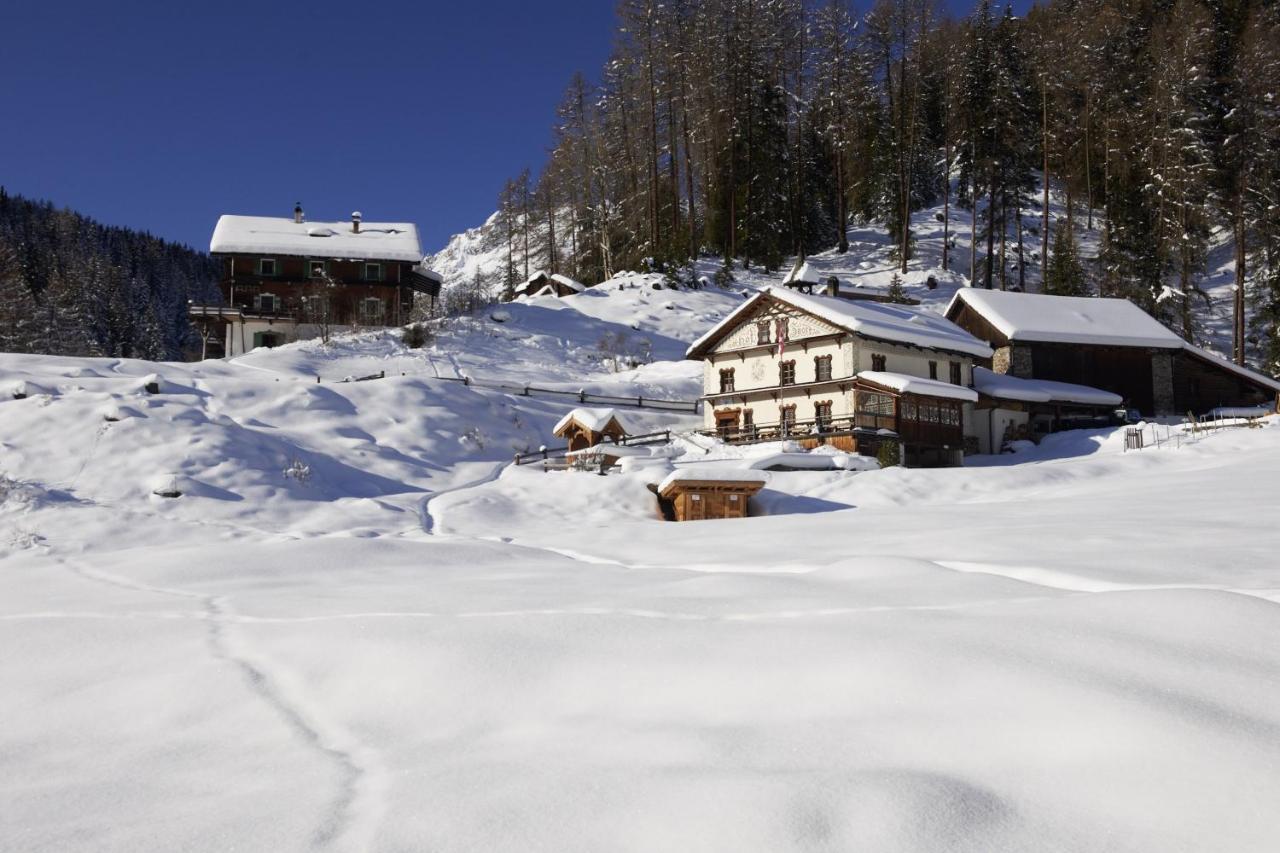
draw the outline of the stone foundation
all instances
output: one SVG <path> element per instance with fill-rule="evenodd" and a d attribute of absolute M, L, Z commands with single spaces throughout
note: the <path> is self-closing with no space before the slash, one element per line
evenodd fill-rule
<path fill-rule="evenodd" d="M 1159 416 L 1175 415 L 1174 378 L 1173 354 L 1166 351 L 1157 351 L 1152 353 L 1152 382 L 1154 415 Z"/>

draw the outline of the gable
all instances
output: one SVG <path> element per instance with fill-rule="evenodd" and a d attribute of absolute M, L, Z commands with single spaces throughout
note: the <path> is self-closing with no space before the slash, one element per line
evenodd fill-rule
<path fill-rule="evenodd" d="M 843 329 L 794 307 L 764 299 L 754 309 L 743 316 L 740 322 L 724 333 L 722 338 L 711 348 L 711 352 L 720 353 L 758 346 L 757 322 L 768 321 L 771 325 L 771 335 L 777 318 L 787 317 L 788 343 L 812 338 L 845 334 Z"/>

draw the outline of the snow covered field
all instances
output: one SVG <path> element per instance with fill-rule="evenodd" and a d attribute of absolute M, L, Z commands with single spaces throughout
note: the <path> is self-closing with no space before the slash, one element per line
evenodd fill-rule
<path fill-rule="evenodd" d="M 549 430 L 571 405 L 436 380 L 461 373 L 684 398 L 697 393 L 698 365 L 666 361 L 615 374 L 592 349 L 600 335 L 630 328 L 665 359 L 743 300 L 740 292 L 672 293 L 638 288 L 510 307 L 448 328 L 434 350 L 406 351 L 386 335 L 258 352 L 233 362 L 184 365 L 0 355 L 0 850 L 25 851 L 250 850 L 1271 851 L 1280 835 L 1280 570 L 1276 566 L 1280 422 L 1185 437 L 1179 446 L 1125 453 L 1118 432 L 1067 432 L 1014 456 L 975 458 L 967 469 L 771 472 L 755 518 L 664 524 L 647 485 L 662 478 L 667 460 L 608 476 L 508 466 L 513 452 L 553 443 Z M 690 416 L 627 411 L 636 429 L 683 429 Z M 706 465 L 727 455 L 691 437 L 673 464 Z M 389 379 L 341 385 L 327 380 L 381 370 Z"/>

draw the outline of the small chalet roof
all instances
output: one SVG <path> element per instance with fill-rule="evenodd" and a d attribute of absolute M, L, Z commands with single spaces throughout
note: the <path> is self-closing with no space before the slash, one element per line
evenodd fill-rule
<path fill-rule="evenodd" d="M 945 311 L 952 318 L 961 305 L 968 305 L 1010 341 L 1066 343 L 1172 349 L 1181 349 L 1184 340 L 1134 303 L 1122 298 L 1072 297 L 967 288 L 960 288 Z"/>
<path fill-rule="evenodd" d="M 559 420 L 553 429 L 554 434 L 560 434 L 571 422 L 575 421 L 592 432 L 603 433 L 612 421 L 624 432 L 630 432 L 627 425 L 613 408 L 594 408 L 580 407 L 572 410 Z"/>
<path fill-rule="evenodd" d="M 783 284 L 788 285 L 792 283 L 806 283 L 811 284 L 818 283 L 818 279 L 817 274 L 808 262 L 806 261 L 793 268 L 785 278 Z"/>
<path fill-rule="evenodd" d="M 351 220 L 335 222 L 304 221 L 299 223 L 290 217 L 272 217 L 224 215 L 219 218 L 210 243 L 210 252 L 225 254 L 252 254 L 419 263 L 424 259 L 414 223 L 397 223 L 361 222 L 359 232 L 354 232 Z"/>
<path fill-rule="evenodd" d="M 1105 406 L 1119 406 L 1122 402 L 1122 397 L 1111 392 L 1082 385 L 1044 380 L 1026 379 L 994 372 L 985 368 L 974 367 L 974 387 L 979 393 L 993 398 L 1026 402 L 1055 402 Z"/>
<path fill-rule="evenodd" d="M 663 479 L 658 487 L 659 493 L 664 492 L 671 486 L 679 483 L 694 482 L 737 483 L 763 486 L 769 479 L 768 473 L 761 471 L 729 466 L 700 466 L 696 467 L 685 467 L 674 470 Z"/>
<path fill-rule="evenodd" d="M 685 358 L 700 358 L 710 346 L 738 325 L 746 315 L 765 299 L 773 299 L 829 322 L 833 325 L 864 337 L 985 358 L 992 356 L 992 350 L 988 345 L 936 313 L 906 305 L 872 302 L 857 302 L 831 297 L 804 294 L 781 287 L 765 289 L 750 299 L 691 345 Z"/>
<path fill-rule="evenodd" d="M 575 280 L 561 274 L 553 274 L 549 277 L 554 281 L 577 292 L 581 292 L 587 289 L 585 285 Z"/>
<path fill-rule="evenodd" d="M 880 371 L 860 371 L 857 375 L 857 379 L 866 381 L 879 386 L 907 394 L 953 399 L 970 402 L 977 402 L 979 393 L 970 388 L 941 381 L 899 373 Z"/>

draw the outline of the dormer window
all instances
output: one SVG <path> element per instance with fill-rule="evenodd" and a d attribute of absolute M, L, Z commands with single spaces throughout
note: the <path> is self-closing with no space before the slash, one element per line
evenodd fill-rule
<path fill-rule="evenodd" d="M 373 281 L 377 282 L 382 280 L 382 264 L 378 263 L 364 263 L 364 279 L 367 281 Z"/>
<path fill-rule="evenodd" d="M 308 274 L 310 278 L 322 278 L 326 276 L 327 272 L 327 262 L 323 260 L 312 260 L 308 262 Z"/>
<path fill-rule="evenodd" d="M 273 258 L 260 258 L 258 261 L 258 275 L 265 277 L 273 277 L 277 275 L 277 261 Z"/>

